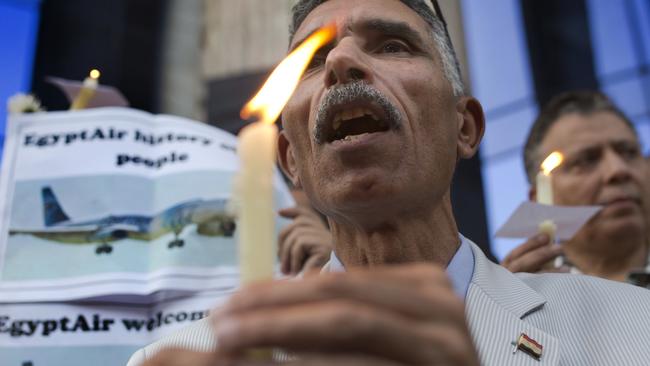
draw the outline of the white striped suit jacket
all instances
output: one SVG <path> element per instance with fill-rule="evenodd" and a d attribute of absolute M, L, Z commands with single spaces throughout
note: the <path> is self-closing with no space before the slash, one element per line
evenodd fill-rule
<path fill-rule="evenodd" d="M 504 268 L 489 261 L 477 246 L 471 243 L 475 259 L 475 268 L 466 299 L 466 318 L 483 365 L 528 365 L 535 366 L 558 365 L 650 365 L 650 291 L 629 285 L 587 276 L 563 274 L 512 274 Z M 163 347 L 180 347 L 203 351 L 213 350 L 216 345 L 209 323 L 204 319 L 170 336 L 137 351 L 130 360 L 128 366 L 139 365 Z M 521 351 L 515 351 L 514 343 L 522 332 L 543 346 L 542 355 L 539 361 Z"/>

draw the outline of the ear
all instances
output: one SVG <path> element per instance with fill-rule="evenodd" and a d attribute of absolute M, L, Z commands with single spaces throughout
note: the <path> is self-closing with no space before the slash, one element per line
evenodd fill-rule
<path fill-rule="evenodd" d="M 531 184 L 529 188 L 528 196 L 529 200 L 535 202 L 537 198 L 536 193 L 536 186 L 535 184 Z"/>
<path fill-rule="evenodd" d="M 458 134 L 457 153 L 458 159 L 462 158 L 467 159 L 471 158 L 477 151 L 485 130 L 485 116 L 481 104 L 475 98 L 469 97 L 460 97 L 457 102 L 456 107 L 457 112 Z"/>
<path fill-rule="evenodd" d="M 286 131 L 282 130 L 278 137 L 278 158 L 279 164 L 281 168 L 284 173 L 291 181 L 294 187 L 298 189 L 302 189 L 301 183 L 299 177 L 297 173 L 297 166 L 291 144 L 286 135 Z"/>

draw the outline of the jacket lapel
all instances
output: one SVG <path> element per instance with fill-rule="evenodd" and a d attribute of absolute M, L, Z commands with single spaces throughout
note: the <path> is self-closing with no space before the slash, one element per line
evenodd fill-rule
<path fill-rule="evenodd" d="M 475 244 L 471 243 L 475 260 L 474 273 L 468 291 L 466 301 L 466 317 L 476 346 L 479 352 L 483 365 L 533 365 L 542 366 L 558 364 L 560 352 L 558 339 L 538 328 L 524 321 L 526 316 L 542 309 L 546 301 L 540 294 L 533 290 L 522 281 L 504 268 L 489 261 L 482 252 Z M 539 360 L 517 348 L 516 343 L 522 333 L 543 347 Z"/>

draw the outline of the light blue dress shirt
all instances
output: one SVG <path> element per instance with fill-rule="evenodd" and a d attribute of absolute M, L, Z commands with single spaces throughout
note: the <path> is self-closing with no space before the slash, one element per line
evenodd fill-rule
<path fill-rule="evenodd" d="M 469 244 L 467 239 L 462 235 L 459 234 L 460 245 L 457 251 L 447 266 L 447 272 L 453 287 L 456 294 L 463 299 L 465 299 L 472 277 L 474 269 L 474 255 Z M 328 270 L 331 272 L 341 272 L 345 271 L 344 266 L 336 256 L 334 252 L 331 253 Z"/>

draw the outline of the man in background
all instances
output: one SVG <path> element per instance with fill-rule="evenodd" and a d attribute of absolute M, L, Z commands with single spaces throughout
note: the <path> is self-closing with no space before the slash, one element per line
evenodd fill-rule
<path fill-rule="evenodd" d="M 529 199 L 536 199 L 535 180 L 541 161 L 553 151 L 560 151 L 565 158 L 561 166 L 555 169 L 553 175 L 553 187 L 554 203 L 558 205 L 600 205 L 604 208 L 593 218 L 570 240 L 561 244 L 551 244 L 547 235 L 538 234 L 511 252 L 501 263 L 512 272 L 538 272 L 548 270 L 547 264 L 560 255 L 564 260 L 564 266 L 549 270 L 586 274 L 618 281 L 628 281 L 630 273 L 645 269 L 648 265 L 648 188 L 650 184 L 637 132 L 627 116 L 603 94 L 595 91 L 579 91 L 561 94 L 550 101 L 541 111 L 530 132 L 525 146 L 524 159 L 529 185 Z"/>

